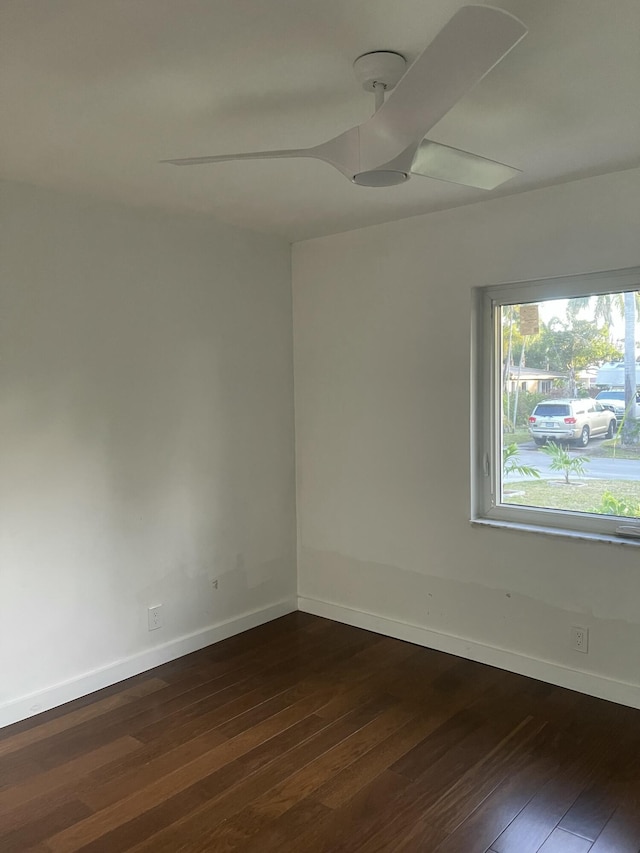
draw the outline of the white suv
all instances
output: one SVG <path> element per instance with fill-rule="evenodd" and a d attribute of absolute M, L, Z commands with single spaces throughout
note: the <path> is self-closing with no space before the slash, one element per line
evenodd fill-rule
<path fill-rule="evenodd" d="M 605 408 L 600 402 L 590 398 L 582 399 L 561 399 L 544 401 L 537 405 L 529 419 L 529 430 L 537 445 L 544 445 L 547 440 L 564 441 L 576 441 L 581 447 L 586 447 L 591 437 L 597 435 L 602 435 L 613 439 L 616 427 L 616 418 L 611 410 Z"/>
<path fill-rule="evenodd" d="M 623 419 L 625 412 L 625 394 L 624 390 L 609 390 L 599 392 L 595 399 L 605 407 L 611 409 L 619 422 Z M 635 412 L 635 418 L 640 420 L 640 393 L 636 395 Z"/>

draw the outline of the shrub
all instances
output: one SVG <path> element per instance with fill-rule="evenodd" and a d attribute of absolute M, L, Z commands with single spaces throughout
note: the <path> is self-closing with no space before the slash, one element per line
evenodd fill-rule
<path fill-rule="evenodd" d="M 540 478 L 540 471 L 535 467 L 522 464 L 519 457 L 519 448 L 517 444 L 512 443 L 503 448 L 503 472 L 504 476 L 513 473 L 519 474 L 524 477 Z"/>
<path fill-rule="evenodd" d="M 564 475 L 566 485 L 570 483 L 569 474 L 575 474 L 582 477 L 585 473 L 585 466 L 589 462 L 589 458 L 584 456 L 572 456 L 567 449 L 552 441 L 550 441 L 544 446 L 540 448 L 541 451 L 551 457 L 551 470 L 562 472 Z"/>
<path fill-rule="evenodd" d="M 640 502 L 633 502 L 623 498 L 617 498 L 610 491 L 605 491 L 602 496 L 600 506 L 593 511 L 596 513 L 610 515 L 636 518 L 640 516 Z"/>
<path fill-rule="evenodd" d="M 524 391 L 520 391 L 518 398 L 518 407 L 516 417 L 514 423 L 512 418 L 513 410 L 509 412 L 510 417 L 507 417 L 507 395 L 503 394 L 503 401 L 504 423 L 508 431 L 512 431 L 528 428 L 528 419 L 537 404 L 542 401 L 554 397 L 553 393 L 545 393 Z M 512 408 L 514 404 L 515 391 L 509 395 L 509 404 Z"/>

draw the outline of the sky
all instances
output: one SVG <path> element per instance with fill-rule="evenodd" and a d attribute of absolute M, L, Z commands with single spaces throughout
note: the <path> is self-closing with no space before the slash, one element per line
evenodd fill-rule
<path fill-rule="evenodd" d="M 559 299 L 555 300 L 549 300 L 539 303 L 540 313 L 541 320 L 547 323 L 554 317 L 558 317 L 564 321 L 566 318 L 566 310 L 569 299 Z M 622 346 L 624 341 L 624 320 L 618 314 L 614 315 L 613 330 L 613 341 Z M 580 319 L 589 320 L 593 320 L 593 313 L 587 309 L 580 312 Z M 640 322 L 636 327 L 636 341 L 638 344 L 638 339 L 640 335 Z"/>

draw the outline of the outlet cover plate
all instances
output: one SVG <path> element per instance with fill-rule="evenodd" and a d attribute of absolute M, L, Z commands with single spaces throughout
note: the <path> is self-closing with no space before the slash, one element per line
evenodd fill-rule
<path fill-rule="evenodd" d="M 584 627 L 576 626 L 572 626 L 571 630 L 572 644 L 573 650 L 583 653 L 588 653 L 589 629 Z"/>
<path fill-rule="evenodd" d="M 157 605 L 148 608 L 148 630 L 150 631 L 155 630 L 162 627 L 162 618 L 161 609 L 162 605 Z"/>

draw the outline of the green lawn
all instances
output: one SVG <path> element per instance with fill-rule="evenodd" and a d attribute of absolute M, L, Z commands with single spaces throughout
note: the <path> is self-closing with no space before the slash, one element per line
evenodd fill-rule
<path fill-rule="evenodd" d="M 505 446 L 514 443 L 518 445 L 532 441 L 531 435 L 527 429 L 519 429 L 513 433 L 505 432 L 504 434 L 503 441 Z"/>
<path fill-rule="evenodd" d="M 597 511 L 604 493 L 608 491 L 621 500 L 628 500 L 634 504 L 638 502 L 638 483 L 634 481 L 614 480 L 588 480 L 577 478 L 569 486 L 558 480 L 529 480 L 508 485 L 507 490 L 517 491 L 519 494 L 505 494 L 504 503 L 517 505 L 587 512 Z"/>
<path fill-rule="evenodd" d="M 596 456 L 610 458 L 631 459 L 640 460 L 640 446 L 624 446 L 616 439 L 603 441 L 597 445 L 593 444 L 593 449 L 591 455 Z"/>
<path fill-rule="evenodd" d="M 575 449 L 593 456 L 609 458 L 632 459 L 640 459 L 640 445 L 632 446 L 623 446 L 618 438 L 610 440 L 603 440 L 599 439 L 591 441 L 587 449 L 581 448 L 577 448 L 576 445 L 569 444 L 570 449 Z M 518 445 L 532 443 L 533 440 L 529 431 L 525 429 L 519 429 L 514 433 L 504 432 L 503 437 L 504 447 L 514 443 Z"/>

